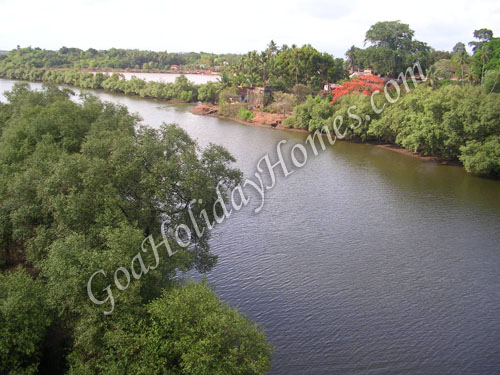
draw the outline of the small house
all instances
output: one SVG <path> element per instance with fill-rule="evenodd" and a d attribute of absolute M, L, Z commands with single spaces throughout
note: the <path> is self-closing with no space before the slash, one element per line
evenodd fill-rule
<path fill-rule="evenodd" d="M 349 76 L 349 78 L 357 78 L 361 76 L 372 75 L 374 74 L 374 71 L 371 67 L 367 67 L 362 71 L 358 69 L 355 70 L 357 71 L 353 71 Z"/>
<path fill-rule="evenodd" d="M 249 108 L 258 108 L 256 107 L 262 108 L 270 102 L 272 98 L 273 87 L 269 86 L 265 86 L 263 87 L 240 87 L 239 89 L 240 101 L 247 103 Z"/>
<path fill-rule="evenodd" d="M 335 88 L 340 87 L 338 86 L 342 86 L 340 84 L 330 83 L 326 83 L 324 86 L 324 91 L 330 92 L 331 91 Z"/>

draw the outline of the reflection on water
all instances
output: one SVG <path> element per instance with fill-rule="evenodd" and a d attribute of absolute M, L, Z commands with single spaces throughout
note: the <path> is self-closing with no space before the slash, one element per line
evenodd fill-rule
<path fill-rule="evenodd" d="M 212 247 L 220 262 L 207 276 L 221 298 L 264 326 L 269 339 L 276 347 L 271 374 L 494 374 L 500 371 L 500 182 L 475 177 L 456 167 L 443 166 L 367 145 L 339 142 L 316 157 L 310 153 L 307 165 L 286 178 L 280 176 L 274 189 L 267 191 L 264 209 L 257 215 L 249 208 L 234 214 L 213 232 Z M 268 152 L 273 159 L 277 141 L 287 139 L 284 155 L 289 155 L 290 146 L 305 140 L 304 134 L 243 126 L 230 121 L 192 115 L 189 111 L 192 107 L 98 92 L 102 99 L 124 104 L 141 115 L 145 123 L 157 128 L 163 122 L 177 122 L 203 146 L 211 142 L 225 145 L 238 159 L 237 165 L 248 177 L 254 173 L 257 160 Z M 0 80 L 0 91 L 11 87 L 13 81 Z"/>

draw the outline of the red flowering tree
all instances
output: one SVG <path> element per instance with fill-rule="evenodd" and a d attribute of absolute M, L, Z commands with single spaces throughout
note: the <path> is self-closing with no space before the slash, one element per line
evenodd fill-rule
<path fill-rule="evenodd" d="M 371 96 L 373 92 L 377 90 L 382 91 L 385 83 L 383 79 L 377 76 L 373 75 L 364 75 L 355 78 L 349 81 L 344 82 L 342 85 L 332 90 L 333 98 L 331 102 L 333 104 L 337 101 L 343 96 L 349 94 L 353 92 L 359 92 L 367 96 Z"/>

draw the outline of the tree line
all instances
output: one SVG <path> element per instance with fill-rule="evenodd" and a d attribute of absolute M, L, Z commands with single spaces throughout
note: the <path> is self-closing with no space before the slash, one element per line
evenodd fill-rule
<path fill-rule="evenodd" d="M 173 83 L 168 83 L 152 81 L 148 81 L 134 77 L 128 80 L 124 76 L 123 74 L 117 73 L 108 74 L 99 72 L 95 73 L 75 70 L 73 69 L 57 69 L 57 70 L 38 68 L 21 68 L 4 70 L 0 67 L 0 76 L 5 78 L 39 82 L 70 85 L 86 89 L 103 89 L 111 92 L 135 95 L 143 97 L 167 100 L 176 100 L 186 102 L 196 102 L 198 99 L 198 91 L 202 85 L 197 85 L 188 80 L 184 75 L 179 75 Z M 202 88 L 201 100 L 205 100 Z"/>
<path fill-rule="evenodd" d="M 272 86 L 280 90 L 289 91 L 297 84 L 305 85 L 316 91 L 322 89 L 325 83 L 334 82 L 347 78 L 347 72 L 343 67 L 344 59 L 336 58 L 326 52 L 322 53 L 310 45 L 299 47 L 295 45 L 289 46 L 285 45 L 278 47 L 275 42 L 271 41 L 265 50 L 260 52 L 252 51 L 241 57 L 238 61 L 229 65 L 224 78 L 233 85 L 254 86 Z"/>
<path fill-rule="evenodd" d="M 217 54 L 202 52 L 173 53 L 165 51 L 159 52 L 134 49 L 122 49 L 112 48 L 108 50 L 97 50 L 93 48 L 85 49 L 63 47 L 56 51 L 30 47 L 18 48 L 0 55 L 0 60 L 9 67 L 44 68 L 103 69 L 143 70 L 147 71 L 156 70 L 167 70 L 173 65 L 178 65 L 190 69 L 197 69 L 223 65 L 235 61 L 240 56 L 236 54 Z"/>
<path fill-rule="evenodd" d="M 272 40 L 268 47 L 262 52 L 253 51 L 243 56 L 231 55 L 212 55 L 196 54 L 197 63 L 207 60 L 209 64 L 221 64 L 221 82 L 227 86 L 256 86 L 269 85 L 281 90 L 290 90 L 294 85 L 299 84 L 307 85 L 316 91 L 322 89 L 325 82 L 334 82 L 347 77 L 347 72 L 343 67 L 344 59 L 336 58 L 326 53 L 321 53 L 310 45 L 305 45 L 301 47 L 284 45 L 279 48 Z M 103 52 L 105 57 L 99 65 L 89 66 L 87 62 L 89 52 L 76 49 L 67 49 L 63 52 L 26 48 L 11 51 L 6 55 L 0 57 L 0 76 L 7 78 L 26 79 L 49 82 L 59 82 L 50 74 L 45 73 L 49 71 L 66 70 L 73 72 L 86 68 L 115 69 L 113 68 L 146 70 L 168 68 L 173 62 L 192 67 L 194 58 L 186 58 L 191 54 L 176 54 L 172 57 L 166 58 L 172 54 L 146 51 L 112 50 Z M 123 63 L 111 63 L 111 56 L 122 59 Z M 68 79 L 65 83 L 72 84 Z"/>

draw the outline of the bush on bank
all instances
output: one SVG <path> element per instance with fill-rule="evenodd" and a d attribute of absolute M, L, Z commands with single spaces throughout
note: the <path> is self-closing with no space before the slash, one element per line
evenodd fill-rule
<path fill-rule="evenodd" d="M 335 120 L 338 129 L 349 139 L 369 140 L 395 144 L 414 152 L 462 162 L 468 172 L 489 176 L 499 176 L 500 162 L 497 144 L 500 133 L 500 94 L 488 93 L 480 87 L 469 86 L 449 85 L 436 89 L 421 85 L 407 93 L 402 89 L 400 98 L 392 104 L 384 98 L 384 93 L 373 96 L 376 110 L 384 109 L 379 115 L 373 109 L 370 97 L 355 93 L 342 97 L 340 101 L 330 106 L 327 99 L 309 97 L 306 102 L 294 108 L 293 116 L 285 120 L 285 125 L 312 131 L 320 129 L 326 124 L 333 133 Z M 397 96 L 392 92 L 393 98 Z"/>
<path fill-rule="evenodd" d="M 38 81 L 50 83 L 71 85 L 82 88 L 95 89 L 104 89 L 113 92 L 139 96 L 148 98 L 152 98 L 168 100 L 176 100 L 186 102 L 194 102 L 198 100 L 198 89 L 206 85 L 196 85 L 191 82 L 183 75 L 177 77 L 174 83 L 150 82 L 134 77 L 127 81 L 122 74 L 114 73 L 110 75 L 103 73 L 82 72 L 68 69 L 17 68 L 15 69 L 8 69 L 0 71 L 0 76 L 5 78 L 32 81 Z M 205 87 L 202 92 L 207 93 Z"/>

